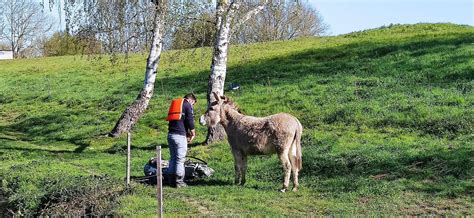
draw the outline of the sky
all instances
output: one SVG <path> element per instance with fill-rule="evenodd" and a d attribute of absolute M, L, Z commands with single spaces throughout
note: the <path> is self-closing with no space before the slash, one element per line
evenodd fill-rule
<path fill-rule="evenodd" d="M 326 35 L 336 35 L 380 27 L 384 25 L 395 24 L 435 23 L 447 23 L 464 24 L 474 26 L 474 0 L 306 0 L 320 13 L 325 23 L 329 25 L 329 29 Z M 57 22 L 56 26 L 57 30 L 64 30 L 64 22 Z M 58 14 L 55 10 L 52 14 L 58 20 Z"/>
<path fill-rule="evenodd" d="M 338 35 L 368 29 L 376 28 L 384 25 L 395 24 L 435 23 L 447 23 L 464 24 L 474 26 L 474 0 L 307 0 L 321 15 L 325 23 L 329 25 L 329 30 L 327 35 Z"/>

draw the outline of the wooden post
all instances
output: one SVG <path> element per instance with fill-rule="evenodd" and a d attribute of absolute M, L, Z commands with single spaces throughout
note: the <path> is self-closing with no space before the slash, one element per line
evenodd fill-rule
<path fill-rule="evenodd" d="M 156 176 L 157 174 L 157 192 L 158 210 L 158 218 L 162 218 L 163 216 L 163 208 L 162 189 L 162 177 L 161 158 L 161 146 L 157 146 L 156 151 L 157 149 L 157 161 L 156 159 L 157 168 L 156 166 L 157 171 Z"/>
<path fill-rule="evenodd" d="M 127 134 L 127 164 L 126 179 L 126 183 L 127 187 L 129 186 L 130 182 L 130 174 L 131 156 L 131 134 L 129 131 Z"/>

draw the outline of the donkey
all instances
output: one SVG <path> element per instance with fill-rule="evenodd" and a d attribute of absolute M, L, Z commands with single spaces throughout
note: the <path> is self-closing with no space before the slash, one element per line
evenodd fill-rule
<path fill-rule="evenodd" d="M 288 189 L 291 171 L 293 174 L 293 191 L 297 191 L 298 187 L 298 174 L 302 167 L 301 138 L 303 127 L 297 118 L 285 113 L 281 113 L 265 117 L 254 117 L 241 114 L 237 106 L 225 96 L 219 97 L 217 93 L 213 92 L 216 101 L 212 102 L 205 113 L 200 119 L 200 123 L 209 127 L 215 127 L 219 122 L 223 126 L 227 134 L 229 143 L 234 157 L 235 177 L 235 183 L 238 185 L 244 185 L 247 166 L 247 155 L 267 155 L 277 153 L 282 165 L 284 173 L 283 187 L 280 191 L 285 193 Z"/>

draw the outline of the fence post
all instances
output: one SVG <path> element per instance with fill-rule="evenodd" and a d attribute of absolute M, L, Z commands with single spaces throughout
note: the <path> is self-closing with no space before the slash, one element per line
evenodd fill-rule
<path fill-rule="evenodd" d="M 131 156 L 131 134 L 129 131 L 127 134 L 127 162 L 126 179 L 126 183 L 127 187 L 129 186 L 130 182 L 130 174 Z"/>
<path fill-rule="evenodd" d="M 162 189 L 162 177 L 161 158 L 161 146 L 157 146 L 156 150 L 157 152 L 157 157 L 156 161 L 157 167 L 157 174 L 156 172 L 157 178 L 157 193 L 158 211 L 158 218 L 162 218 L 163 216 L 163 208 Z"/>

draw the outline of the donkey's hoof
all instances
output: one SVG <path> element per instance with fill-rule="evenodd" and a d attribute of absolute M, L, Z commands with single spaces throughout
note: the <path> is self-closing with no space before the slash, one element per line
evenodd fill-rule
<path fill-rule="evenodd" d="M 279 191 L 283 193 L 284 193 L 288 190 L 284 188 L 285 189 L 280 189 Z"/>
<path fill-rule="evenodd" d="M 297 186 L 296 188 L 295 186 L 292 190 L 293 192 L 297 192 L 298 190 Z"/>

